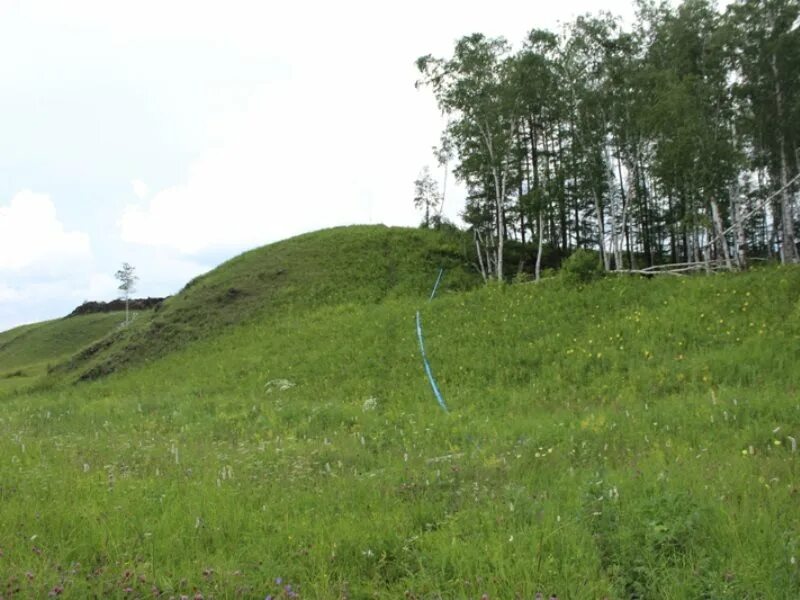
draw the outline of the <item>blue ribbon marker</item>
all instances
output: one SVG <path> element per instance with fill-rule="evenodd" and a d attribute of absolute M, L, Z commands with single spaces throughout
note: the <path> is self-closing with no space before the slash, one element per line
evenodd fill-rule
<path fill-rule="evenodd" d="M 433 300 L 441 280 L 443 275 L 444 269 L 442 268 L 441 267 L 436 281 L 431 294 L 429 298 L 429 302 Z"/>
<path fill-rule="evenodd" d="M 421 320 L 419 310 L 416 313 L 416 328 L 422 357 L 425 370 L 438 403 L 445 412 L 448 412 L 448 410 L 434 378 L 425 352 L 421 324 Z"/>

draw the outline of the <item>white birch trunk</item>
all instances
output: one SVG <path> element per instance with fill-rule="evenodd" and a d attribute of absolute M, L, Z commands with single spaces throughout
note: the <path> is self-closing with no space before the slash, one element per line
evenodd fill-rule
<path fill-rule="evenodd" d="M 482 251 L 477 230 L 474 230 L 474 241 L 475 241 L 477 257 L 481 275 L 485 284 L 487 281 L 487 275 L 482 256 Z"/>
<path fill-rule="evenodd" d="M 620 231 L 617 239 L 618 243 L 618 246 L 616 251 L 618 264 L 622 266 L 623 262 L 622 255 L 623 249 L 623 245 L 625 242 L 626 237 L 627 215 L 628 204 L 627 197 L 623 196 L 621 210 L 621 222 Z M 620 187 L 623 187 L 622 181 L 620 181 Z"/>
<path fill-rule="evenodd" d="M 779 137 L 779 142 L 781 145 L 781 183 L 783 188 L 781 196 L 781 214 L 783 239 L 782 244 L 783 263 L 794 263 L 798 262 L 798 255 L 794 230 L 794 221 L 793 198 L 788 180 L 788 167 L 786 159 L 783 133 Z"/>
<path fill-rule="evenodd" d="M 541 267 L 541 261 L 543 245 L 543 215 L 540 209 L 538 216 L 538 244 L 536 261 L 535 268 L 535 280 L 539 281 L 540 277 Z"/>
<path fill-rule="evenodd" d="M 617 230 L 618 224 L 618 216 L 617 203 L 614 198 L 615 179 L 613 173 L 608 145 L 604 143 L 604 149 L 609 190 L 610 195 L 611 213 L 611 251 L 614 255 L 615 261 L 615 270 L 619 270 L 621 266 L 620 259 L 620 254 L 618 246 L 618 242 L 619 238 Z"/>
<path fill-rule="evenodd" d="M 598 222 L 599 244 L 604 266 L 606 272 L 610 271 L 610 258 L 605 246 L 605 229 L 603 212 L 601 209 L 600 195 L 595 188 L 594 194 L 595 202 L 595 208 L 597 215 Z"/>
<path fill-rule="evenodd" d="M 793 197 L 789 189 L 788 167 L 785 149 L 785 140 L 782 128 L 783 124 L 783 97 L 776 62 L 776 58 L 773 53 L 772 62 L 772 69 L 775 80 L 776 106 L 778 119 L 778 126 L 781 161 L 781 183 L 782 187 L 781 202 L 782 240 L 782 259 L 784 263 L 793 263 L 798 262 L 798 255 L 794 233 Z"/>
<path fill-rule="evenodd" d="M 741 198 L 737 198 L 736 211 L 736 225 L 735 227 L 737 243 L 737 263 L 740 269 L 747 269 L 747 243 L 744 225 L 745 214 L 746 208 Z"/>
<path fill-rule="evenodd" d="M 745 216 L 745 208 L 741 196 L 738 175 L 731 186 L 730 195 L 730 214 L 733 222 L 734 236 L 735 241 L 734 246 L 734 256 L 737 267 L 742 270 L 746 268 L 746 238 L 743 223 Z"/>
<path fill-rule="evenodd" d="M 634 170 L 629 163 L 626 166 L 627 177 L 628 181 L 627 192 L 625 195 L 627 199 L 626 203 L 627 209 L 624 213 L 624 226 L 628 226 L 627 219 L 627 215 L 634 200 L 634 199 L 638 200 L 638 191 L 635 182 Z M 631 270 L 637 270 L 637 265 L 635 257 L 635 250 L 634 243 L 629 240 L 633 237 L 632 232 L 629 232 L 626 238 L 630 243 L 629 253 L 630 267 Z"/>
<path fill-rule="evenodd" d="M 710 201 L 712 212 L 712 218 L 714 226 L 714 234 L 716 241 L 718 252 L 720 256 L 725 262 L 728 270 L 733 270 L 733 268 L 730 257 L 727 241 L 724 235 L 724 229 L 718 203 L 716 198 L 711 198 Z"/>
<path fill-rule="evenodd" d="M 488 124 L 485 128 L 479 127 L 485 143 L 491 164 L 492 173 L 495 189 L 495 226 L 498 239 L 498 244 L 495 249 L 495 266 L 497 270 L 493 272 L 500 282 L 502 277 L 503 242 L 504 222 L 502 210 L 501 180 L 495 161 L 495 155 L 492 140 L 489 131 Z"/>

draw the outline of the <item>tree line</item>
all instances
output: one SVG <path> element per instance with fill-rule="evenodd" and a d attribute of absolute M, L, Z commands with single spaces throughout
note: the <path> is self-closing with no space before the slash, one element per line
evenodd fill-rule
<path fill-rule="evenodd" d="M 800 171 L 800 4 L 795 0 L 738 0 L 720 11 L 711 0 L 686 0 L 678 6 L 646 0 L 637 1 L 635 22 L 627 29 L 610 13 L 581 16 L 558 32 L 533 28 L 516 50 L 506 40 L 476 33 L 457 40 L 451 57 L 422 56 L 416 62 L 421 76 L 416 85 L 430 89 L 448 122 L 434 153 L 439 164 L 452 170 L 468 191 L 463 217 L 474 236 L 480 268 L 486 278 L 503 278 L 506 242 L 514 240 L 532 248 L 534 274 L 539 277 L 543 248 L 564 256 L 581 247 L 597 251 L 606 271 L 715 260 L 738 269 L 757 257 L 799 262 L 794 205 Z M 415 203 L 426 212 L 426 226 L 433 222 L 430 209 L 438 194 L 428 173 L 417 180 Z"/>

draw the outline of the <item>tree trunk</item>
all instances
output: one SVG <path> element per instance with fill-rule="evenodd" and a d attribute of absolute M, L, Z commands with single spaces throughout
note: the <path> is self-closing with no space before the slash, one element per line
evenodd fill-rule
<path fill-rule="evenodd" d="M 521 157 L 519 167 L 520 170 L 518 196 L 518 204 L 520 224 L 521 243 L 524 247 L 526 241 L 525 238 L 525 212 L 522 203 L 522 198 L 524 193 L 523 188 L 523 179 L 522 175 L 523 169 L 523 160 Z"/>
<path fill-rule="evenodd" d="M 728 270 L 733 270 L 733 268 L 730 257 L 727 241 L 724 235 L 724 228 L 717 200 L 712 197 L 710 201 L 712 212 L 712 218 L 714 226 L 714 233 L 718 255 L 725 261 Z"/>
<path fill-rule="evenodd" d="M 604 141 L 605 170 L 607 179 L 611 209 L 611 248 L 610 250 L 614 257 L 615 262 L 614 269 L 618 271 L 621 267 L 618 252 L 618 232 L 617 228 L 618 222 L 618 218 L 617 203 L 614 198 L 614 191 L 615 184 L 613 170 L 608 144 Z"/>
<path fill-rule="evenodd" d="M 503 269 L 505 226 L 505 218 L 503 206 L 507 168 L 507 161 L 505 158 L 503 164 L 502 173 L 499 172 L 489 127 L 488 124 L 482 132 L 491 164 L 492 175 L 495 189 L 495 232 L 497 236 L 496 248 L 494 265 L 496 277 L 498 281 L 503 281 Z"/>
<path fill-rule="evenodd" d="M 638 199 L 638 189 L 635 180 L 635 167 L 629 163 L 626 166 L 628 177 L 627 201 L 623 206 L 628 208 L 623 213 L 623 217 L 625 225 L 625 235 L 630 268 L 632 270 L 637 270 L 637 262 L 635 258 L 635 240 L 632 242 L 632 224 L 631 207 Z"/>
<path fill-rule="evenodd" d="M 535 194 L 531 197 L 535 198 L 537 194 L 541 196 L 540 188 L 539 167 L 539 163 L 538 140 L 533 119 L 529 117 L 528 121 L 531 152 L 531 173 L 529 177 L 529 193 Z M 532 206 L 531 219 L 531 230 L 533 236 L 533 211 L 541 212 L 541 206 Z"/>
<path fill-rule="evenodd" d="M 798 262 L 798 253 L 794 234 L 793 199 L 788 186 L 788 167 L 786 155 L 786 147 L 783 129 L 784 124 L 783 111 L 783 97 L 776 62 L 775 53 L 772 57 L 772 69 L 775 81 L 776 106 L 778 121 L 778 142 L 780 146 L 780 156 L 781 160 L 780 171 L 782 189 L 781 198 L 782 244 L 782 259 L 784 263 L 793 263 Z"/>
<path fill-rule="evenodd" d="M 538 244 L 536 261 L 535 268 L 535 280 L 539 281 L 540 277 L 541 265 L 541 261 L 543 245 L 543 217 L 541 209 L 538 216 Z"/>
<path fill-rule="evenodd" d="M 794 233 L 794 224 L 793 195 L 790 190 L 786 157 L 784 138 L 783 132 L 779 136 L 779 142 L 781 145 L 781 184 L 783 188 L 781 195 L 781 215 L 783 240 L 782 243 L 782 254 L 784 263 L 797 263 L 799 258 L 796 243 L 796 239 Z"/>
<path fill-rule="evenodd" d="M 498 281 L 503 281 L 503 270 L 505 227 L 505 213 L 503 203 L 505 192 L 505 173 L 503 173 L 500 184 L 496 181 L 498 180 L 496 173 L 495 175 L 497 195 L 496 204 L 498 216 L 497 232 L 498 238 L 497 242 L 496 263 L 496 277 Z"/>
<path fill-rule="evenodd" d="M 743 270 L 747 268 L 747 241 L 743 221 L 745 213 L 745 204 L 737 199 L 735 216 L 736 220 L 736 230 L 735 228 L 737 243 L 737 261 L 739 268 Z"/>
<path fill-rule="evenodd" d="M 556 128 L 556 138 L 558 154 L 558 162 L 556 171 L 558 187 L 559 191 L 558 196 L 558 201 L 560 232 L 562 247 L 567 251 L 570 247 L 567 219 L 568 212 L 565 186 L 563 153 L 562 136 L 559 124 Z"/>
<path fill-rule="evenodd" d="M 571 150 L 569 154 L 571 174 L 571 194 L 572 210 L 574 219 L 575 247 L 580 249 L 581 245 L 581 230 L 580 209 L 577 190 L 577 175 L 578 171 L 576 161 L 576 153 L 575 148 L 578 146 L 576 128 L 574 122 L 570 120 Z"/>
<path fill-rule="evenodd" d="M 487 281 L 487 274 L 486 270 L 482 256 L 482 252 L 481 245 L 479 239 L 479 235 L 476 229 L 473 229 L 473 231 L 477 257 L 480 270 L 484 283 L 488 282 Z"/>
<path fill-rule="evenodd" d="M 636 180 L 641 200 L 643 249 L 646 259 L 649 263 L 652 267 L 655 263 L 653 248 L 654 243 L 653 239 L 653 227 L 650 217 L 650 193 L 644 173 L 641 157 L 637 158 L 636 175 Z"/>
<path fill-rule="evenodd" d="M 628 234 L 627 221 L 627 197 L 625 191 L 621 166 L 621 149 L 618 147 L 617 165 L 619 178 L 619 185 L 622 205 L 620 218 L 621 220 L 620 234 L 618 238 L 618 246 L 615 250 L 618 267 L 619 270 L 623 264 L 622 257 L 622 250 L 623 243 L 627 243 L 628 252 L 630 249 L 630 242 Z"/>
<path fill-rule="evenodd" d="M 675 230 L 674 213 L 672 190 L 668 188 L 667 192 L 669 219 L 670 220 L 668 229 L 669 231 L 670 245 L 671 263 L 678 263 L 677 250 L 677 246 Z"/>
<path fill-rule="evenodd" d="M 610 257 L 609 257 L 605 247 L 605 231 L 603 211 L 600 195 L 597 186 L 593 185 L 595 204 L 595 209 L 598 221 L 598 238 L 600 251 L 605 271 L 610 271 Z"/>

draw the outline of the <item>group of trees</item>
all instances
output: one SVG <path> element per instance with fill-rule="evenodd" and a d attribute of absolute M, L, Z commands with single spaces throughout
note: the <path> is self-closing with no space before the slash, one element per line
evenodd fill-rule
<path fill-rule="evenodd" d="M 748 257 L 778 257 L 785 262 L 798 262 L 793 205 L 800 173 L 800 4 L 795 0 L 737 0 L 722 11 L 710 0 L 685 0 L 681 6 L 638 0 L 635 23 L 627 31 L 609 14 L 580 17 L 559 32 L 531 30 L 520 49 L 513 49 L 504 39 L 475 34 L 458 39 L 451 58 L 419 57 L 420 85 L 431 89 L 448 122 L 436 157 L 442 165 L 455 156 L 454 173 L 469 190 L 464 216 L 474 235 L 484 276 L 503 278 L 504 242 L 515 239 L 534 248 L 537 278 L 543 245 L 564 255 L 579 247 L 597 250 L 605 269 L 633 269 L 660 264 L 718 260 L 732 266 L 745 266 Z M 416 197 L 429 225 L 437 191 L 424 187 L 419 179 Z"/>

